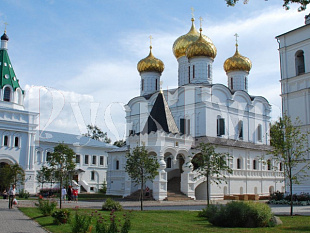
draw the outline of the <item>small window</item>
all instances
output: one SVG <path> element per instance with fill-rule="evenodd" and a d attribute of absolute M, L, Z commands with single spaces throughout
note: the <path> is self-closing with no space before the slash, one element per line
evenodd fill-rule
<path fill-rule="evenodd" d="M 243 140 L 243 121 L 239 121 L 238 124 L 238 135 L 239 139 Z"/>
<path fill-rule="evenodd" d="M 188 118 L 187 123 L 187 129 L 186 134 L 188 134 L 189 136 L 190 132 L 190 121 Z"/>
<path fill-rule="evenodd" d="M 120 161 L 116 160 L 116 170 L 119 170 L 119 162 Z"/>
<path fill-rule="evenodd" d="M 262 140 L 262 127 L 260 123 L 257 128 L 257 138 L 260 143 Z"/>
<path fill-rule="evenodd" d="M 300 51 L 297 51 L 295 55 L 295 61 L 296 71 L 296 75 L 300 75 L 305 73 L 305 68 L 304 57 L 304 53 L 301 49 Z"/>
<path fill-rule="evenodd" d="M 231 77 L 230 81 L 231 79 L 231 88 L 233 91 L 233 78 Z"/>
<path fill-rule="evenodd" d="M 195 65 L 193 65 L 193 80 L 195 77 Z"/>
<path fill-rule="evenodd" d="M 241 169 L 241 159 L 239 157 L 237 160 L 237 169 Z"/>
<path fill-rule="evenodd" d="M 247 88 L 247 78 L 245 76 L 245 91 Z"/>
<path fill-rule="evenodd" d="M 5 87 L 4 92 L 3 101 L 5 101 L 9 102 L 10 100 L 11 93 L 11 89 L 9 87 Z"/>
<path fill-rule="evenodd" d="M 188 68 L 188 81 L 190 84 L 190 65 Z"/>
<path fill-rule="evenodd" d="M 4 140 L 3 144 L 4 146 L 8 146 L 8 136 L 4 136 Z"/>
<path fill-rule="evenodd" d="M 257 161 L 255 160 L 253 160 L 253 170 L 257 170 Z"/>
<path fill-rule="evenodd" d="M 283 171 L 283 165 L 281 161 L 279 164 L 279 170 L 282 171 Z"/>
<path fill-rule="evenodd" d="M 10 75 L 9 77 L 9 74 L 5 74 L 4 78 L 5 77 L 7 79 L 9 79 Z"/>
<path fill-rule="evenodd" d="M 84 164 L 89 164 L 89 155 L 85 155 L 84 162 Z"/>
<path fill-rule="evenodd" d="M 225 122 L 224 118 L 218 118 L 217 121 L 217 136 L 221 136 L 225 134 Z"/>
<path fill-rule="evenodd" d="M 76 163 L 80 163 L 80 155 L 78 153 L 76 156 Z"/>
<path fill-rule="evenodd" d="M 90 187 L 90 191 L 94 191 L 94 187 Z"/>
<path fill-rule="evenodd" d="M 7 66 L 7 63 L 4 63 L 4 66 Z"/>
<path fill-rule="evenodd" d="M 100 156 L 100 165 L 104 165 L 104 156 Z"/>
<path fill-rule="evenodd" d="M 167 168 L 171 168 L 171 161 L 172 161 L 170 157 L 168 158 L 167 159 Z"/>
<path fill-rule="evenodd" d="M 159 80 L 155 79 L 155 89 L 158 90 L 158 81 Z"/>
<path fill-rule="evenodd" d="M 46 161 L 50 161 L 51 159 L 51 153 L 49 152 L 47 152 L 46 159 Z"/>
<path fill-rule="evenodd" d="M 211 77 L 211 66 L 209 63 L 207 67 L 207 71 L 208 79 L 212 78 Z"/>
<path fill-rule="evenodd" d="M 14 144 L 15 147 L 19 147 L 19 138 L 17 137 L 15 137 Z"/>
<path fill-rule="evenodd" d="M 91 180 L 95 180 L 95 172 L 93 171 L 91 171 Z"/>
<path fill-rule="evenodd" d="M 185 134 L 186 122 L 184 118 L 181 118 L 180 121 L 180 133 Z"/>
<path fill-rule="evenodd" d="M 94 155 L 92 158 L 92 164 L 95 165 L 96 165 L 96 161 L 97 157 L 96 159 L 97 156 Z"/>
<path fill-rule="evenodd" d="M 271 160 L 267 160 L 267 170 L 271 170 Z"/>
<path fill-rule="evenodd" d="M 143 92 L 144 90 L 144 79 L 142 79 L 142 84 L 141 82 L 142 90 Z"/>

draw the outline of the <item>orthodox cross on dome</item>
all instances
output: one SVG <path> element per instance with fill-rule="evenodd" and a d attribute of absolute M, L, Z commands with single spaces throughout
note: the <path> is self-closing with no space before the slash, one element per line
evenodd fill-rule
<path fill-rule="evenodd" d="M 4 22 L 5 28 L 4 33 L 6 33 L 6 29 L 8 24 L 7 22 Z"/>
<path fill-rule="evenodd" d="M 239 36 L 236 32 L 234 36 L 236 37 L 236 46 L 238 46 L 238 38 Z"/>
<path fill-rule="evenodd" d="M 202 31 L 202 24 L 203 18 L 201 17 L 199 18 L 200 22 L 200 31 Z"/>
<path fill-rule="evenodd" d="M 194 11 L 195 11 L 193 7 L 191 7 L 191 10 L 192 18 L 194 18 Z"/>
<path fill-rule="evenodd" d="M 150 46 L 152 46 L 152 39 L 153 39 L 152 35 L 149 36 L 150 42 Z"/>

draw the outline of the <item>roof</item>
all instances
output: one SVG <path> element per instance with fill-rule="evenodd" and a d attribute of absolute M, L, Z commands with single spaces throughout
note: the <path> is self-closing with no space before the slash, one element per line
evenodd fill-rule
<path fill-rule="evenodd" d="M 290 31 L 286 32 L 275 37 L 276 38 L 278 38 L 282 36 L 297 30 L 301 29 L 310 25 L 310 24 L 306 24 L 302 26 L 294 29 Z"/>
<path fill-rule="evenodd" d="M 272 149 L 272 147 L 268 145 L 260 144 L 256 144 L 251 142 L 247 142 L 240 140 L 227 139 L 218 137 L 203 136 L 201 137 L 196 137 L 195 140 L 195 147 L 199 145 L 199 143 L 203 142 L 204 143 L 209 143 L 217 145 L 226 146 L 243 148 L 252 149 L 256 149 L 266 151 L 271 151 Z"/>
<path fill-rule="evenodd" d="M 9 57 L 8 53 L 6 49 L 0 49 L 0 88 L 2 88 L 6 85 L 10 85 L 14 90 L 19 87 L 20 89 L 19 81 L 16 77 L 13 67 L 9 58 Z"/>
<path fill-rule="evenodd" d="M 107 143 L 92 139 L 93 138 L 86 137 L 81 135 L 77 135 L 58 132 L 46 131 L 37 131 L 36 139 L 37 138 L 38 138 L 40 142 L 59 143 L 63 143 L 69 145 L 77 146 L 98 147 L 110 149 L 116 149 L 117 147 Z"/>
<path fill-rule="evenodd" d="M 162 130 L 168 133 L 179 133 L 179 130 L 175 122 L 168 105 L 162 93 L 160 92 L 157 97 L 155 102 L 153 106 L 147 121 L 142 132 L 143 134 L 146 133 L 155 132 L 158 130 Z"/>

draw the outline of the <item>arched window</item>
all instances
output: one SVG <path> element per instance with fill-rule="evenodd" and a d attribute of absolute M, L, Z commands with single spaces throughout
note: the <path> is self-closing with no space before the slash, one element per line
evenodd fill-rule
<path fill-rule="evenodd" d="M 39 151 L 37 151 L 37 163 L 40 163 L 41 161 L 41 152 Z"/>
<path fill-rule="evenodd" d="M 91 171 L 91 180 L 95 180 L 95 172 L 93 171 Z"/>
<path fill-rule="evenodd" d="M 170 157 L 168 158 L 167 159 L 167 168 L 171 168 L 171 164 L 172 166 L 171 161 L 172 161 Z"/>
<path fill-rule="evenodd" d="M 211 77 L 211 66 L 209 63 L 208 65 L 207 71 L 208 75 L 208 79 L 212 78 Z"/>
<path fill-rule="evenodd" d="M 237 169 L 241 169 L 241 159 L 239 157 L 237 160 Z"/>
<path fill-rule="evenodd" d="M 233 88 L 233 78 L 231 77 L 230 81 L 231 79 L 231 86 L 230 84 L 232 90 Z"/>
<path fill-rule="evenodd" d="M 119 170 L 119 160 L 116 160 L 116 170 Z"/>
<path fill-rule="evenodd" d="M 245 82 L 245 91 L 247 88 L 247 78 L 246 77 L 244 78 Z"/>
<path fill-rule="evenodd" d="M 4 144 L 4 146 L 8 146 L 8 136 L 6 136 L 8 135 L 4 136 L 3 146 Z"/>
<path fill-rule="evenodd" d="M 300 75 L 305 73 L 305 69 L 304 56 L 304 52 L 301 50 L 300 50 L 296 52 L 295 57 L 295 61 L 296 75 Z"/>
<path fill-rule="evenodd" d="M 195 77 L 195 65 L 193 65 L 193 80 Z"/>
<path fill-rule="evenodd" d="M 253 160 L 253 170 L 257 170 L 257 161 L 255 160 Z"/>
<path fill-rule="evenodd" d="M 271 160 L 268 159 L 267 162 L 267 170 L 271 170 Z"/>
<path fill-rule="evenodd" d="M 239 139 L 243 140 L 243 121 L 240 120 L 238 123 L 238 135 Z"/>
<path fill-rule="evenodd" d="M 155 90 L 158 90 L 158 81 L 159 80 L 155 79 Z"/>
<path fill-rule="evenodd" d="M 50 161 L 51 159 L 51 153 L 49 152 L 47 152 L 46 159 L 46 161 Z"/>
<path fill-rule="evenodd" d="M 190 65 L 188 68 L 188 81 L 190 84 Z"/>
<path fill-rule="evenodd" d="M 19 138 L 17 137 L 15 137 L 14 144 L 15 147 L 19 147 Z"/>
<path fill-rule="evenodd" d="M 281 161 L 279 164 L 279 170 L 282 171 L 283 171 L 283 165 Z"/>
<path fill-rule="evenodd" d="M 262 140 L 262 126 L 260 123 L 257 128 L 257 139 L 260 143 Z"/>
<path fill-rule="evenodd" d="M 221 136 L 225 134 L 225 119 L 223 118 L 220 117 L 222 116 L 218 116 L 217 121 L 217 136 Z"/>
<path fill-rule="evenodd" d="M 11 91 L 10 87 L 5 87 L 4 91 L 3 100 L 4 101 L 10 102 L 11 96 Z"/>

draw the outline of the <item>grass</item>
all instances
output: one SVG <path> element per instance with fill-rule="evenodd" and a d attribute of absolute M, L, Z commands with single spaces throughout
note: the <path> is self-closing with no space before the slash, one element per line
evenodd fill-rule
<path fill-rule="evenodd" d="M 221 228 L 212 226 L 210 223 L 203 218 L 198 217 L 198 212 L 194 211 L 133 211 L 131 220 L 132 226 L 130 232 L 196 232 L 269 232 L 298 232 L 298 233 L 310 231 L 310 216 L 296 216 L 292 217 L 288 216 L 282 216 L 280 217 L 283 222 L 283 225 L 271 228 Z M 54 225 L 52 217 L 43 217 L 37 208 L 28 208 L 24 207 L 19 209 L 28 216 L 39 223 L 42 226 L 51 232 L 71 232 L 71 228 L 70 224 L 59 225 Z M 102 211 L 98 211 L 102 216 L 107 217 L 109 216 L 110 212 Z M 77 210 L 81 212 L 90 214 L 95 210 Z M 122 216 L 123 212 L 116 212 L 116 216 Z M 72 209 L 71 217 L 74 217 L 75 210 Z M 95 223 L 95 217 L 92 222 L 93 226 Z"/>

